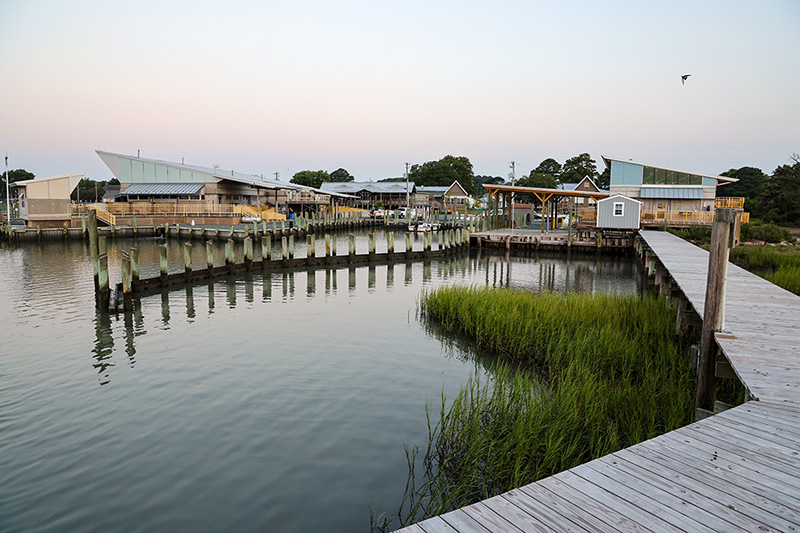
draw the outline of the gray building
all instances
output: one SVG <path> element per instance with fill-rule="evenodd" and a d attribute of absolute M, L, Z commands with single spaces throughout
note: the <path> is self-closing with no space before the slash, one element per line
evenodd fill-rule
<path fill-rule="evenodd" d="M 640 225 L 641 210 L 642 204 L 640 201 L 618 194 L 597 201 L 597 227 L 603 229 L 638 229 Z"/>

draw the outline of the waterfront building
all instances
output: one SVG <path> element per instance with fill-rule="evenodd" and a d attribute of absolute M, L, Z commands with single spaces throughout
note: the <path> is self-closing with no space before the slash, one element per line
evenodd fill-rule
<path fill-rule="evenodd" d="M 601 199 L 597 201 L 597 218 L 596 227 L 603 229 L 639 229 L 640 225 L 640 215 L 642 203 L 641 201 L 617 194 Z"/>
<path fill-rule="evenodd" d="M 407 187 L 405 181 L 398 181 L 360 182 L 353 181 L 349 182 L 325 182 L 321 187 L 324 192 L 342 194 L 354 197 L 347 202 L 352 206 L 368 209 L 372 207 L 379 201 L 387 208 L 392 209 L 406 206 L 408 202 L 413 207 L 425 205 L 424 201 L 420 203 L 419 189 L 414 182 L 409 182 Z"/>
<path fill-rule="evenodd" d="M 717 193 L 717 187 L 738 181 L 734 178 L 696 172 L 691 172 L 632 161 L 602 156 L 604 163 L 610 171 L 610 195 L 619 194 L 642 202 L 643 219 L 647 219 L 651 215 L 655 218 L 659 218 L 658 214 L 674 212 L 685 213 L 710 212 L 714 210 Z"/>
<path fill-rule="evenodd" d="M 458 210 L 466 210 L 471 204 L 471 197 L 461 185 L 458 181 L 454 181 L 450 186 L 421 186 L 417 188 L 418 192 L 425 197 L 426 204 L 433 209 L 438 209 L 443 211 Z"/>
<path fill-rule="evenodd" d="M 206 167 L 125 155 L 97 150 L 97 154 L 120 182 L 120 190 L 114 199 L 115 203 L 124 202 L 137 204 L 141 207 L 151 204 L 172 204 L 196 210 L 214 212 L 216 206 L 248 206 L 255 209 L 255 213 L 260 213 L 263 207 L 272 209 L 276 213 L 282 213 L 325 210 L 335 206 L 348 196 L 277 180 L 264 179 L 263 176 L 222 169 L 218 166 Z"/>
<path fill-rule="evenodd" d="M 11 187 L 16 188 L 17 192 L 19 211 L 19 217 L 30 227 L 61 227 L 64 223 L 71 224 L 70 196 L 86 173 L 77 173 L 59 176 L 36 178 L 12 183 Z"/>

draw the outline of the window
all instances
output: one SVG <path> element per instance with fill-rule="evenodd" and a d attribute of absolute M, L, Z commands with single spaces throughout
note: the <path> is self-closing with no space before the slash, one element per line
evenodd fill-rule
<path fill-rule="evenodd" d="M 624 210 L 624 203 L 622 202 L 616 202 L 615 201 L 614 206 L 613 216 L 623 216 Z"/>

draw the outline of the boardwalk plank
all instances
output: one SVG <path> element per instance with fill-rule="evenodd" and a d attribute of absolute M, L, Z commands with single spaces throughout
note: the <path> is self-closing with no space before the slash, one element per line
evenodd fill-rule
<path fill-rule="evenodd" d="M 659 496 L 667 500 L 668 495 L 655 491 L 651 485 L 621 469 L 617 469 L 613 462 L 600 460 L 588 463 L 572 470 L 576 474 L 603 487 L 648 513 L 661 519 L 678 529 L 689 532 L 698 531 L 711 531 L 701 524 L 655 498 Z"/>
<path fill-rule="evenodd" d="M 497 531 L 520 532 L 524 531 L 521 527 L 517 527 L 515 524 L 501 516 L 483 502 L 481 502 L 465 507 L 462 510 L 477 522 L 491 531 Z"/>
<path fill-rule="evenodd" d="M 718 515 L 725 506 L 737 514 L 735 520 L 726 518 L 734 523 L 753 529 L 761 530 L 765 527 L 774 527 L 783 530 L 797 529 L 797 524 L 754 504 L 753 500 L 765 505 L 770 504 L 765 499 L 748 492 L 744 494 L 742 487 L 720 478 L 712 478 L 707 471 L 703 472 L 695 465 L 688 465 L 675 459 L 675 455 L 663 454 L 654 450 L 649 450 L 646 454 L 639 450 L 630 450 L 640 458 L 639 466 L 645 467 L 645 461 L 659 466 L 651 467 L 654 472 L 669 475 L 674 482 L 683 486 L 693 492 L 711 497 L 722 505 L 716 508 Z M 792 512 L 789 508 L 784 512 Z"/>
<path fill-rule="evenodd" d="M 553 528 L 545 524 L 537 515 L 533 515 L 529 513 L 509 500 L 506 494 L 492 498 L 483 502 L 487 507 L 518 527 L 524 531 L 529 531 L 546 532 L 553 531 Z"/>
<path fill-rule="evenodd" d="M 424 530 L 425 533 L 454 533 L 456 530 L 448 524 L 440 517 L 435 517 L 414 525 Z M 406 527 L 403 531 L 407 531 Z"/>
<path fill-rule="evenodd" d="M 475 520 L 461 508 L 441 515 L 441 519 L 445 521 L 450 526 L 457 531 L 468 533 L 484 533 L 491 530 L 485 527 Z"/>
<path fill-rule="evenodd" d="M 602 505 L 610 508 L 618 513 L 639 524 L 642 529 L 656 531 L 674 531 L 674 527 L 659 517 L 643 511 L 638 507 L 601 486 L 597 485 L 574 473 L 574 469 L 557 474 L 558 479 L 571 487 L 595 500 Z"/>

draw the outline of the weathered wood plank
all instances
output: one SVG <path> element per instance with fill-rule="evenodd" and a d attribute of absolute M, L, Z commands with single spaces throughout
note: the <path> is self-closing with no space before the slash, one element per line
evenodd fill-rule
<path fill-rule="evenodd" d="M 674 531 L 674 527 L 659 517 L 648 513 L 617 495 L 591 482 L 569 470 L 557 475 L 559 480 L 594 499 L 604 506 L 609 507 L 618 513 L 639 524 L 642 529 L 656 531 Z"/>
<path fill-rule="evenodd" d="M 491 531 L 497 531 L 520 532 L 525 531 L 520 527 L 515 526 L 512 522 L 501 516 L 491 508 L 487 506 L 484 501 L 462 508 L 464 512 L 484 527 Z"/>
<path fill-rule="evenodd" d="M 504 495 L 491 498 L 482 502 L 487 507 L 509 522 L 515 525 L 524 531 L 537 531 L 546 532 L 553 531 L 553 528 L 548 526 L 542 522 L 542 520 L 524 510 L 523 508 L 516 505 Z"/>
<path fill-rule="evenodd" d="M 609 461 L 593 461 L 572 470 L 576 474 L 600 486 L 640 508 L 645 512 L 670 524 L 675 528 L 685 531 L 711 531 L 695 520 L 690 518 L 668 505 L 663 504 L 669 498 L 664 492 L 658 493 L 652 485 L 617 468 L 613 460 Z M 661 497 L 661 502 L 653 498 L 657 496 Z"/>
<path fill-rule="evenodd" d="M 441 515 L 442 520 L 443 520 L 454 529 L 460 532 L 469 533 L 484 533 L 492 530 L 482 525 L 465 512 L 462 508 Z"/>
<path fill-rule="evenodd" d="M 435 517 L 414 525 L 421 528 L 426 533 L 452 533 L 457 531 L 440 517 Z M 403 531 L 407 531 L 405 528 Z"/>
<path fill-rule="evenodd" d="M 643 467 L 648 462 L 654 465 L 651 470 L 668 476 L 676 483 L 694 493 L 706 495 L 721 504 L 716 509 L 717 514 L 721 516 L 725 508 L 735 512 L 735 515 L 726 516 L 725 519 L 754 530 L 763 530 L 771 526 L 786 530 L 798 527 L 795 523 L 781 516 L 781 513 L 791 514 L 792 510 L 770 501 L 751 492 L 744 493 L 743 487 L 718 477 L 711 477 L 708 471 L 702 471 L 694 465 L 688 465 L 676 459 L 674 452 L 665 454 L 651 449 L 646 454 L 639 450 L 631 449 L 631 452 L 642 458 L 638 465 Z M 772 506 L 773 510 L 764 509 L 763 507 Z M 777 508 L 781 512 L 774 512 Z"/>

